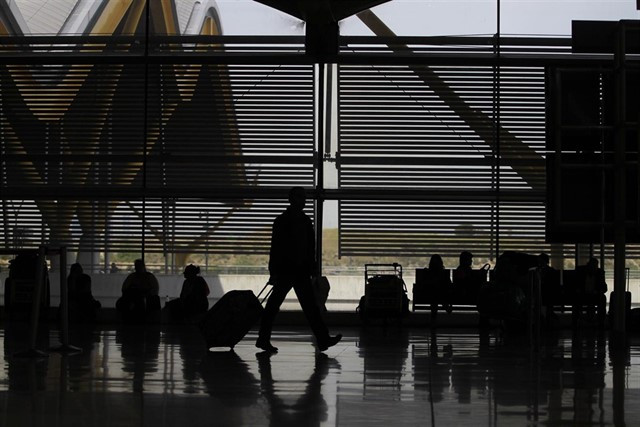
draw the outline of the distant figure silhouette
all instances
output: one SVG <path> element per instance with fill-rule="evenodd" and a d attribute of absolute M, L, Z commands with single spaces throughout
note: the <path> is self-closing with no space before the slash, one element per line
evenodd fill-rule
<path fill-rule="evenodd" d="M 185 267 L 184 274 L 185 280 L 184 280 L 180 296 L 178 299 L 170 301 L 165 305 L 168 307 L 170 316 L 175 320 L 188 319 L 206 312 L 208 309 L 208 301 L 207 297 L 210 292 L 208 285 L 203 277 L 199 276 L 200 272 L 200 268 L 192 264 Z"/>
<path fill-rule="evenodd" d="M 76 321 L 95 321 L 99 310 L 101 307 L 101 303 L 93 298 L 91 286 L 91 277 L 81 272 L 75 280 L 75 290 L 72 298 L 69 299 L 69 309 L 70 319 Z"/>
<path fill-rule="evenodd" d="M 270 282 L 273 286 L 273 291 L 268 300 L 262 319 L 256 346 L 264 351 L 277 352 L 277 348 L 272 345 L 270 341 L 273 323 L 281 305 L 290 290 L 294 289 L 309 324 L 315 336 L 319 351 L 323 351 L 340 341 L 342 335 L 330 336 L 327 328 L 322 318 L 313 292 L 311 278 L 316 269 L 315 246 L 315 237 L 312 222 L 303 211 L 306 201 L 305 189 L 301 187 L 293 187 L 289 193 L 289 207 L 275 219 L 273 225 L 269 264 Z"/>
<path fill-rule="evenodd" d="M 77 262 L 69 265 L 69 274 L 67 277 L 67 296 L 69 320 L 76 321 L 93 321 L 96 317 L 96 310 L 101 306 L 99 302 L 93 299 L 91 292 L 91 276 L 85 274 L 81 264 Z M 87 297 L 87 291 L 90 298 Z"/>
<path fill-rule="evenodd" d="M 572 318 L 574 328 L 577 327 L 578 320 L 581 314 L 583 307 L 587 307 L 589 318 L 593 318 L 593 307 L 596 306 L 598 326 L 604 326 L 606 315 L 606 298 L 605 294 L 608 288 L 605 279 L 603 270 L 599 266 L 597 258 L 590 258 L 588 262 L 585 266 L 580 266 L 576 269 L 578 276 L 577 285 L 574 297 Z"/>
<path fill-rule="evenodd" d="M 115 262 L 112 262 L 110 266 L 110 268 L 109 272 L 113 274 L 113 273 L 117 273 L 119 272 L 119 268 L 117 266 Z"/>
<path fill-rule="evenodd" d="M 427 271 L 426 271 L 428 284 L 431 288 L 432 301 L 431 306 L 431 312 L 432 320 L 436 319 L 439 304 L 450 314 L 452 310 L 451 305 L 451 290 L 452 283 L 449 275 L 449 271 L 444 268 L 443 260 L 440 255 L 435 254 L 431 257 Z"/>
<path fill-rule="evenodd" d="M 152 273 L 148 272 L 142 259 L 137 259 L 134 263 L 135 271 L 127 276 L 122 286 L 122 295 L 116 304 L 117 309 L 123 316 L 124 320 L 144 320 L 147 315 L 156 312 L 160 311 L 160 303 L 158 295 L 159 289 L 158 281 Z"/>

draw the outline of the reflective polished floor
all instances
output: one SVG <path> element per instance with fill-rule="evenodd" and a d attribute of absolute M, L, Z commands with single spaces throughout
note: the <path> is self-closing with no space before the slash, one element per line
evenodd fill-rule
<path fill-rule="evenodd" d="M 255 330 L 231 351 L 207 351 L 196 327 L 159 325 L 73 328 L 70 342 L 83 350 L 75 355 L 50 354 L 45 359 L 18 358 L 14 354 L 28 347 L 26 326 L 5 323 L 0 336 L 5 353 L 0 362 L 0 426 L 235 426 L 250 425 L 290 426 L 339 425 L 349 426 L 452 425 L 494 426 L 557 425 L 640 425 L 640 340 L 632 338 L 614 346 L 607 333 L 588 329 L 573 337 L 570 331 L 546 336 L 546 343 L 537 351 L 532 351 L 521 334 L 506 335 L 493 332 L 481 337 L 476 330 L 377 327 L 343 329 L 344 340 L 323 355 L 316 352 L 306 328 L 277 328 L 272 341 L 281 351 L 271 356 L 254 348 Z M 37 348 L 45 349 L 58 343 L 58 332 L 41 327 Z"/>

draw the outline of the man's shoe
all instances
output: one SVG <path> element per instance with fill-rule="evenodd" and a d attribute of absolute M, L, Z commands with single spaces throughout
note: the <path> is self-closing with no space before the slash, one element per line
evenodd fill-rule
<path fill-rule="evenodd" d="M 277 353 L 279 349 L 275 347 L 268 341 L 258 339 L 255 344 L 256 347 L 261 349 L 264 351 L 271 353 Z"/>
<path fill-rule="evenodd" d="M 337 344 L 342 338 L 342 334 L 336 334 L 338 335 L 331 337 L 330 335 L 326 342 L 320 343 L 318 344 L 318 348 L 320 352 L 327 350 L 328 348 L 333 346 Z"/>

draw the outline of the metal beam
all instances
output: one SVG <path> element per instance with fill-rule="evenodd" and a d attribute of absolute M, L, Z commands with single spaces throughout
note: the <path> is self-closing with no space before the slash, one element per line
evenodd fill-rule
<path fill-rule="evenodd" d="M 100 15 L 100 11 L 105 7 L 109 0 L 78 0 L 76 4 L 62 26 L 58 33 L 59 34 L 87 34 L 88 30 L 93 27 L 93 26 Z"/>
<path fill-rule="evenodd" d="M 59 188 L 49 187 L 44 194 L 41 188 L 22 186 L 14 186 L 3 190 L 2 194 L 4 199 L 33 200 L 112 200 L 116 192 L 120 200 L 139 200 L 145 197 L 149 199 L 170 198 L 218 200 L 241 200 L 254 198 L 265 199 L 286 199 L 288 188 L 263 186 L 257 187 L 248 186 L 227 188 L 221 187 L 205 187 L 197 188 L 181 186 L 159 187 L 143 189 L 139 187 L 123 186 L 98 186 L 94 187 L 84 186 Z M 366 200 L 439 200 L 448 201 L 455 200 L 492 201 L 495 197 L 493 190 L 467 189 L 463 190 L 449 189 L 440 190 L 436 189 L 373 189 L 324 189 L 324 199 L 329 200 L 349 199 Z M 539 201 L 544 194 L 527 190 L 508 190 L 503 193 L 502 200 L 507 201 L 520 201 L 524 200 Z M 317 198 L 313 188 L 308 188 L 310 198 Z"/>
<path fill-rule="evenodd" d="M 29 28 L 14 0 L 0 0 L 0 35 L 21 35 L 29 33 Z"/>
<path fill-rule="evenodd" d="M 336 22 L 356 14 L 362 11 L 390 1 L 391 0 L 255 0 L 255 1 L 302 20 L 307 21 L 320 11 L 324 20 Z"/>

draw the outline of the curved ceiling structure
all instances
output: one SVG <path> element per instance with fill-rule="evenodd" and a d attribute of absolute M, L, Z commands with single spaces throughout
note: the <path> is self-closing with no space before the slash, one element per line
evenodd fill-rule
<path fill-rule="evenodd" d="M 158 137 L 172 127 L 172 118 L 178 112 L 178 126 L 184 115 L 179 114 L 181 108 L 189 109 L 195 93 L 221 93 L 221 104 L 227 106 L 224 112 L 209 108 L 194 114 L 211 115 L 204 127 L 217 122 L 216 114 L 225 117 L 226 129 L 235 129 L 233 107 L 231 100 L 222 100 L 230 95 L 229 79 L 225 65 L 174 65 L 162 66 L 147 74 L 138 65 L 112 64 L 106 73 L 103 66 L 74 64 L 65 66 L 2 65 L 3 90 L 14 101 L 4 103 L 3 131 L 11 142 L 6 144 L 8 155 L 21 156 L 21 167 L 10 170 L 8 180 L 30 186 L 43 186 L 50 182 L 51 166 L 41 160 L 43 146 L 37 141 L 55 133 L 52 149 L 59 150 L 61 162 L 56 169 L 60 171 L 68 170 L 74 173 L 59 173 L 57 185 L 78 188 L 89 184 L 89 179 L 95 179 L 95 170 L 105 166 L 90 159 L 104 151 L 104 133 L 114 126 L 112 112 L 126 99 L 120 94 L 132 75 L 143 76 L 151 85 L 160 84 L 165 88 L 175 87 L 178 97 L 164 99 L 159 110 L 145 116 L 146 141 L 126 153 L 132 160 L 109 165 L 109 180 L 116 186 L 134 186 L 144 172 L 146 152 L 151 156 L 159 149 L 165 151 L 170 147 L 156 148 Z M 144 33 L 146 0 L 78 0 L 60 27 L 57 35 L 114 36 Z M 45 224 L 51 231 L 50 241 L 59 244 L 69 244 L 73 239 L 71 234 L 72 222 L 78 220 L 81 228 L 80 247 L 91 247 L 96 236 L 103 234 L 109 218 L 122 202 L 114 199 L 96 204 L 74 198 L 59 198 L 51 201 L 45 197 L 34 200 Z M 222 35 L 222 30 L 215 0 L 192 1 L 188 22 L 181 29 L 175 1 L 154 2 L 148 14 L 154 34 L 185 35 Z M 0 27 L 5 35 L 20 36 L 31 32 L 16 3 L 3 0 L 0 4 Z M 229 146 L 221 150 L 229 155 L 241 156 L 236 132 L 236 137 L 227 138 Z M 232 165 L 236 179 L 244 175 L 242 164 Z M 151 229 L 159 240 L 167 239 L 163 231 Z M 211 232 L 203 228 L 201 241 Z M 187 253 L 191 248 L 183 247 L 173 249 Z M 91 107 L 87 110 L 87 96 L 92 96 Z M 220 90 L 219 84 L 227 85 L 227 90 Z M 195 250 L 199 240 L 190 242 Z M 183 10 L 186 2 L 180 1 Z M 95 92 L 96 87 L 104 88 Z"/>

